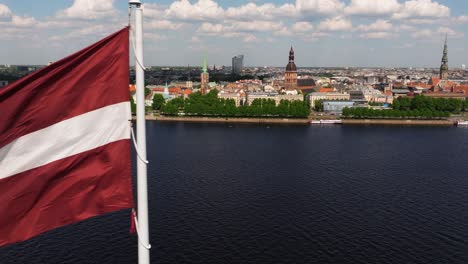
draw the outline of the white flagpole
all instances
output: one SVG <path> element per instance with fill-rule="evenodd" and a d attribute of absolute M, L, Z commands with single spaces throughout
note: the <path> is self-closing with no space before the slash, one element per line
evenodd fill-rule
<path fill-rule="evenodd" d="M 135 26 L 134 30 L 135 36 L 135 60 L 136 84 L 137 136 L 138 151 L 141 158 L 137 158 L 137 204 L 138 234 L 139 238 L 138 245 L 138 254 L 139 264 L 150 264 L 149 238 L 148 215 L 147 173 L 146 156 L 146 135 L 145 112 L 145 90 L 143 62 L 143 18 L 141 4 L 141 0 L 129 0 L 129 5 L 135 9 Z"/>

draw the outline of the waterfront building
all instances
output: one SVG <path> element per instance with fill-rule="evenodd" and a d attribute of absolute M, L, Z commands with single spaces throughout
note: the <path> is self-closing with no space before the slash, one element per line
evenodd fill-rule
<path fill-rule="evenodd" d="M 269 99 L 274 100 L 276 105 L 278 106 L 282 100 L 291 101 L 304 101 L 304 96 L 301 94 L 289 95 L 291 94 L 278 94 L 278 92 L 274 91 L 270 92 L 247 92 L 246 97 L 246 104 L 249 105 L 256 99 Z"/>
<path fill-rule="evenodd" d="M 292 45 L 289 54 L 289 63 L 287 64 L 285 73 L 284 78 L 284 86 L 286 90 L 293 90 L 297 89 L 297 84 L 298 80 L 297 75 L 297 68 L 294 61 L 294 51 Z"/>
<path fill-rule="evenodd" d="M 256 99 L 271 99 L 276 101 L 276 96 L 277 98 L 278 94 L 277 92 L 247 92 L 246 95 L 246 104 L 249 105 Z"/>
<path fill-rule="evenodd" d="M 206 55 L 204 58 L 202 70 L 201 77 L 201 92 L 202 94 L 206 94 L 207 92 L 209 80 L 209 76 L 207 62 Z"/>
<path fill-rule="evenodd" d="M 279 105 L 282 100 L 291 101 L 304 101 L 304 96 L 301 94 L 281 94 L 277 96 L 276 97 L 275 99 L 276 105 Z"/>
<path fill-rule="evenodd" d="M 354 102 L 352 101 L 323 101 L 323 109 L 325 113 L 340 115 L 342 114 L 343 109 L 347 107 L 350 108 L 354 106 Z"/>
<path fill-rule="evenodd" d="M 311 108 L 315 108 L 315 102 L 316 100 L 320 100 L 327 101 L 325 100 L 331 101 L 336 100 L 340 101 L 341 100 L 350 100 L 350 94 L 346 93 L 330 92 L 326 93 L 314 92 L 307 95 L 310 103 Z"/>
<path fill-rule="evenodd" d="M 232 58 L 232 73 L 235 74 L 241 74 L 241 73 L 243 69 L 244 63 L 243 65 L 244 55 L 237 55 Z"/>
<path fill-rule="evenodd" d="M 236 108 L 237 107 L 239 107 L 245 100 L 245 93 L 241 90 L 234 92 L 230 92 L 222 91 L 219 93 L 218 94 L 218 98 L 227 99 L 231 99 L 235 101 Z"/>

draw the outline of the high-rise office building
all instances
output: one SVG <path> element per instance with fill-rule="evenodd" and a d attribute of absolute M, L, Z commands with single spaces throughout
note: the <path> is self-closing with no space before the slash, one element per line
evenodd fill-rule
<path fill-rule="evenodd" d="M 244 55 L 238 55 L 232 58 L 232 73 L 236 74 L 240 74 L 242 72 L 243 68 L 243 63 Z"/>

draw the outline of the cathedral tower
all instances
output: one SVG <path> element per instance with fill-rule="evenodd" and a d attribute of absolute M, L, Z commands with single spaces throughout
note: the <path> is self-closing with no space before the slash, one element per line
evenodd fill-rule
<path fill-rule="evenodd" d="M 289 54 L 289 62 L 286 67 L 285 76 L 285 80 L 284 84 L 286 90 L 295 90 L 297 87 L 297 70 L 296 66 L 294 62 L 294 51 L 292 47 L 292 45 Z"/>

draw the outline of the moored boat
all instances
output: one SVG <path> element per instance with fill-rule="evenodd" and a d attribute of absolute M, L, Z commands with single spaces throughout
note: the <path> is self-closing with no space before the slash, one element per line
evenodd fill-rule
<path fill-rule="evenodd" d="M 468 126 L 468 121 L 457 121 L 457 126 Z"/>
<path fill-rule="evenodd" d="M 313 124 L 342 124 L 342 120 L 340 120 L 336 119 L 338 120 L 311 120 L 310 123 Z"/>

